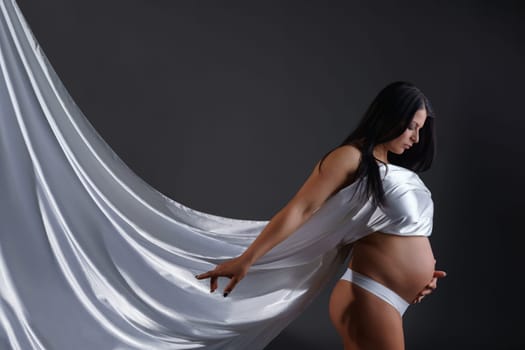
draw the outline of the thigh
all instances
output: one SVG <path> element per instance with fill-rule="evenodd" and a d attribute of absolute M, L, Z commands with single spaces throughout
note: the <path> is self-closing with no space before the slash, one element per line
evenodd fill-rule
<path fill-rule="evenodd" d="M 366 350 L 370 349 L 379 350 L 404 350 L 404 337 L 402 319 L 397 310 L 389 304 L 384 301 L 373 294 L 350 282 L 345 280 L 340 280 L 335 286 L 330 299 L 330 316 L 333 324 L 342 338 L 346 349 Z"/>

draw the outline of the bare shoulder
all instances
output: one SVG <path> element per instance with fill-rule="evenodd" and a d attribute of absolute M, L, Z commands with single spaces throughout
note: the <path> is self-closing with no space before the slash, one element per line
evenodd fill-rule
<path fill-rule="evenodd" d="M 361 155 L 358 149 L 353 146 L 345 146 L 338 147 L 329 153 L 323 160 L 318 162 L 311 174 L 297 193 L 287 206 L 298 208 L 302 212 L 307 212 L 311 213 L 322 205 L 329 197 L 348 184 L 349 181 L 353 181 L 353 175 L 356 171 L 359 165 Z"/>
<path fill-rule="evenodd" d="M 354 173 L 357 169 L 361 160 L 361 152 L 356 146 L 352 145 L 343 145 L 338 147 L 328 154 L 323 163 L 321 171 L 325 170 L 330 171 L 337 169 L 337 171 L 342 171 L 348 173 Z"/>

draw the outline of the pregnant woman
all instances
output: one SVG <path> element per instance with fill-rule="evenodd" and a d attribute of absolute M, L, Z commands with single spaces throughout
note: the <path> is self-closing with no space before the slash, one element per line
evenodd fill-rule
<path fill-rule="evenodd" d="M 416 174 L 430 168 L 435 151 L 433 123 L 434 119 L 429 101 L 418 88 L 408 82 L 394 82 L 385 87 L 375 98 L 357 127 L 339 146 L 327 153 L 316 166 L 308 179 L 287 205 L 275 215 L 253 243 L 238 257 L 217 265 L 215 269 L 196 276 L 199 279 L 210 278 L 210 288 L 213 293 L 218 287 L 218 278 L 222 276 L 232 279 L 224 290 L 225 298 L 259 258 L 297 231 L 330 197 L 344 189 L 359 185 L 361 196 L 366 196 L 377 210 L 361 210 L 373 214 L 364 218 L 359 211 L 355 213 L 354 222 L 366 221 L 369 227 L 386 227 L 369 233 L 351 243 L 349 267 L 333 290 L 330 302 L 330 315 L 333 323 L 342 338 L 345 349 L 382 349 L 389 350 L 404 349 L 404 340 L 402 316 L 409 304 L 417 302 L 436 288 L 437 278 L 446 276 L 444 271 L 435 271 L 435 261 L 428 238 L 432 229 L 433 203 L 429 191 Z M 392 218 L 391 222 L 377 223 L 380 218 Z"/>

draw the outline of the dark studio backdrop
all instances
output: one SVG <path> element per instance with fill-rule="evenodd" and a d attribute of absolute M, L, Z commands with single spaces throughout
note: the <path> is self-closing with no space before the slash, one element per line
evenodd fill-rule
<path fill-rule="evenodd" d="M 167 196 L 194 209 L 235 218 L 268 219 L 289 200 L 324 153 L 339 143 L 353 128 L 379 90 L 393 80 L 407 80 L 416 84 L 430 99 L 436 112 L 438 151 L 432 170 L 420 175 L 433 194 L 435 209 L 434 228 L 431 240 L 439 269 L 447 270 L 448 276 L 439 282 L 437 291 L 405 314 L 406 349 L 522 349 L 525 343 L 521 334 L 523 326 L 522 247 L 518 242 L 524 231 L 517 218 L 523 210 L 524 146 L 524 5 L 518 1 L 438 1 L 295 1 L 45 0 L 17 0 L 20 7 L 46 55 L 82 111 L 107 142 L 140 177 Z M 308 309 L 269 345 L 268 349 L 341 349 L 341 343 L 328 318 L 329 285 Z"/>

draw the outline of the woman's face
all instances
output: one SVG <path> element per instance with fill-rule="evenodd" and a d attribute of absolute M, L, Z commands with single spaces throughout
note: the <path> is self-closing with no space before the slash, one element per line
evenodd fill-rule
<path fill-rule="evenodd" d="M 401 135 L 394 139 L 385 143 L 387 150 L 396 154 L 402 154 L 405 150 L 409 148 L 415 143 L 419 142 L 419 131 L 424 125 L 427 115 L 426 109 L 423 108 L 416 111 L 413 118 L 408 127 Z"/>

